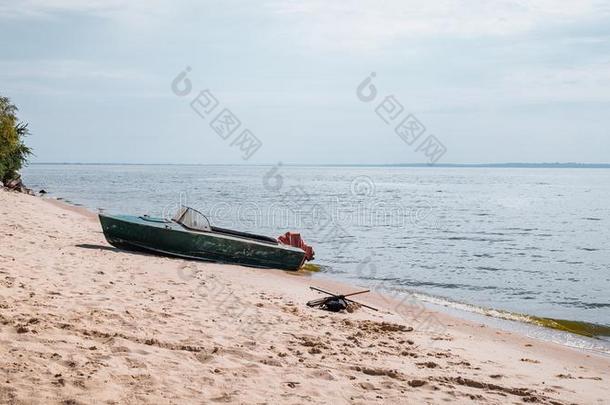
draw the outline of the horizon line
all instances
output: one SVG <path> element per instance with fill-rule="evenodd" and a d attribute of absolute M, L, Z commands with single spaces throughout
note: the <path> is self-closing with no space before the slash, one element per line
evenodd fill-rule
<path fill-rule="evenodd" d="M 485 163 L 343 163 L 286 163 L 280 162 L 281 166 L 296 167 L 396 167 L 419 168 L 432 168 L 436 167 L 441 168 L 610 168 L 610 163 L 592 163 L 570 162 L 505 162 L 501 163 L 497 162 Z M 114 162 L 30 162 L 29 165 L 65 165 L 118 166 L 266 166 L 275 166 L 279 163 L 261 163 L 257 164 L 245 163 L 136 163 Z"/>

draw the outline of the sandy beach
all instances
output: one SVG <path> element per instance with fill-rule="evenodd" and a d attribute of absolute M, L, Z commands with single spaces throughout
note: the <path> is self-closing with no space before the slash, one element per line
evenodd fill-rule
<path fill-rule="evenodd" d="M 361 307 L 352 313 L 330 313 L 306 307 L 305 302 L 320 296 L 307 288 L 311 285 L 337 290 L 358 289 L 314 278 L 307 274 L 181 260 L 121 251 L 107 244 L 95 215 L 83 209 L 66 206 L 51 200 L 0 190 L 0 403 L 15 404 L 44 403 L 82 404 L 283 403 L 486 403 L 603 404 L 610 398 L 610 358 L 524 337 L 437 313 L 433 315 L 443 326 L 438 333 L 422 326 L 420 319 L 409 319 L 407 311 L 397 312 L 395 302 L 377 295 L 362 296 L 361 302 L 381 308 L 377 313 Z"/>

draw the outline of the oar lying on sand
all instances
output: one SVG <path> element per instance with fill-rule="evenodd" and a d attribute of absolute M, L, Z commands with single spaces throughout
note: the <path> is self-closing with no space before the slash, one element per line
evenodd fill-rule
<path fill-rule="evenodd" d="M 307 306 L 312 307 L 320 307 L 328 310 L 333 312 L 337 312 L 341 310 L 347 309 L 349 303 L 357 304 L 358 305 L 375 311 L 379 311 L 376 308 L 363 304 L 357 302 L 347 298 L 346 297 L 357 295 L 365 293 L 370 292 L 370 290 L 366 290 L 342 295 L 335 294 L 318 288 L 310 286 L 310 289 L 330 295 L 326 297 L 307 302 Z"/>

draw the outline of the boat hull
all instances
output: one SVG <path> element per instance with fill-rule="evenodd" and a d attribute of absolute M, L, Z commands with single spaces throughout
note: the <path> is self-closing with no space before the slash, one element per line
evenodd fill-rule
<path fill-rule="evenodd" d="M 302 265 L 305 259 L 305 252 L 300 249 L 259 240 L 216 232 L 196 232 L 186 229 L 180 225 L 173 222 L 155 218 L 128 216 L 113 216 L 100 214 L 99 217 L 105 238 L 112 245 L 120 249 L 143 251 L 191 259 L 244 265 L 249 266 L 290 270 L 298 270 Z"/>

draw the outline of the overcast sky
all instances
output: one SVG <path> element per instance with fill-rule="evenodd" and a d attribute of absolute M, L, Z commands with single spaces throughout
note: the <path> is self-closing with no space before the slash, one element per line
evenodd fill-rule
<path fill-rule="evenodd" d="M 376 163 L 427 162 L 428 156 L 418 147 L 432 134 L 447 149 L 440 162 L 609 162 L 610 145 L 610 2 L 582 0 L 458 1 L 440 0 L 340 1 L 241 1 L 83 0 L 0 0 L 0 92 L 19 105 L 21 118 L 29 122 L 33 135 L 29 138 L 38 162 L 224 163 Z M 395 127 L 410 113 L 427 129 L 410 145 L 395 133 Z M 226 107 L 242 123 L 232 134 L 217 134 L 209 124 Z M 200 117 L 189 103 L 207 88 L 219 104 L 208 116 Z M 246 162 L 238 141 L 245 128 L 263 143 Z M 357 96 L 357 86 L 374 71 L 375 98 L 367 103 Z M 188 66 L 191 91 L 179 97 L 172 90 L 172 80 Z M 385 115 L 388 124 L 374 111 L 390 95 L 403 106 Z"/>

